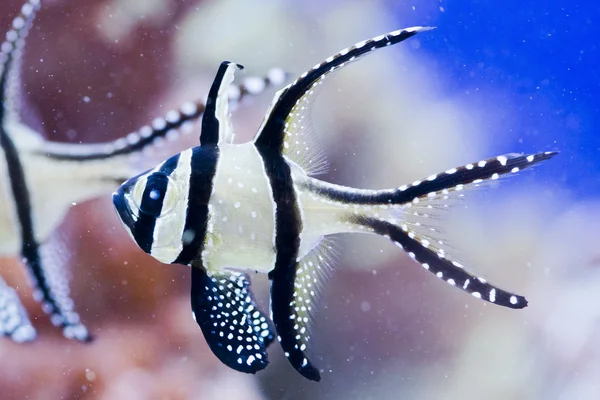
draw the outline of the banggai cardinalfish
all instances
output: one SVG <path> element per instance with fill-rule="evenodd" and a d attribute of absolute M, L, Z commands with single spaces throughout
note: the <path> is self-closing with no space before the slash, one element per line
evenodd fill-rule
<path fill-rule="evenodd" d="M 328 74 L 377 49 L 392 45 L 431 28 L 414 27 L 388 33 L 356 44 L 326 59 L 277 93 L 253 141 L 234 145 L 226 94 L 235 70 L 243 67 L 229 62 L 222 62 L 211 88 L 201 128 L 200 145 L 177 154 L 151 170 L 126 181 L 113 196 L 114 205 L 126 229 L 141 249 L 161 262 L 192 266 L 191 302 L 194 317 L 214 354 L 227 366 L 243 372 L 255 373 L 268 365 L 266 349 L 276 336 L 290 363 L 305 378 L 320 381 L 319 370 L 310 362 L 306 352 L 309 340 L 309 319 L 315 308 L 316 296 L 329 267 L 327 235 L 345 232 L 372 233 L 386 237 L 436 276 L 478 298 L 506 307 L 520 309 L 528 304 L 524 297 L 504 291 L 469 273 L 444 250 L 444 242 L 429 225 L 420 222 L 469 189 L 551 158 L 555 151 L 528 155 L 507 154 L 452 169 L 394 189 L 386 190 L 361 190 L 332 184 L 310 177 L 323 168 L 323 157 L 315 148 L 307 117 L 317 87 Z M 271 281 L 271 315 L 275 331 L 253 301 L 247 275 L 235 270 L 249 270 L 267 273 Z"/>

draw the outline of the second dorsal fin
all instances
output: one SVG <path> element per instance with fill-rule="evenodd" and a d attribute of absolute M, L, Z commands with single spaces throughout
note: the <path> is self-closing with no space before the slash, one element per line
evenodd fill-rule
<path fill-rule="evenodd" d="M 298 135 L 302 134 L 304 111 L 309 105 L 314 91 L 324 78 L 332 72 L 345 66 L 349 63 L 355 61 L 377 49 L 397 44 L 421 32 L 433 29 L 428 27 L 412 27 L 387 33 L 365 41 L 360 42 L 333 55 L 304 73 L 295 81 L 278 92 L 257 134 L 254 142 L 256 146 L 292 156 L 285 150 L 298 141 Z"/>

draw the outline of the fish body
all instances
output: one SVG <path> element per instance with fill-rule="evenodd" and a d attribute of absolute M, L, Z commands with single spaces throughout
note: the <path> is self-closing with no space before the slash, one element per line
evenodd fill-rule
<path fill-rule="evenodd" d="M 91 336 L 75 311 L 70 294 L 65 266 L 67 251 L 59 236 L 56 245 L 47 245 L 48 240 L 73 205 L 113 192 L 123 180 L 141 171 L 131 157 L 149 149 L 160 139 L 173 136 L 181 126 L 202 116 L 205 108 L 204 102 L 188 103 L 130 134 L 111 142 L 91 144 L 73 144 L 48 141 L 21 121 L 18 107 L 19 91 L 19 67 L 26 36 L 40 5 L 40 0 L 30 0 L 25 2 L 0 48 L 0 165 L 0 257 L 19 256 L 23 261 L 34 289 L 34 298 L 42 303 L 42 307 L 55 325 L 62 328 L 65 337 L 88 342 Z M 0 333 L 18 342 L 34 340 L 36 333 L 16 292 L 0 278 Z M 241 85 L 231 85 L 223 100 L 235 107 L 245 97 L 258 94 L 271 85 L 281 85 L 287 74 L 274 67 L 265 78 L 250 77 Z"/>
<path fill-rule="evenodd" d="M 113 204 L 126 229 L 140 248 L 161 262 L 192 266 L 191 304 L 194 317 L 215 355 L 228 366 L 240 371 L 254 373 L 268 365 L 266 348 L 276 336 L 291 365 L 307 379 L 319 381 L 319 370 L 309 359 L 307 352 L 310 336 L 310 320 L 318 300 L 318 294 L 331 266 L 331 250 L 326 238 L 337 233 L 362 233 L 379 235 L 389 239 L 430 272 L 449 284 L 488 302 L 515 309 L 528 305 L 524 297 L 501 289 L 468 272 L 446 247 L 443 236 L 429 221 L 465 192 L 553 157 L 555 151 L 529 155 L 507 154 L 459 167 L 390 190 L 367 190 L 335 185 L 312 176 L 323 168 L 323 157 L 315 149 L 307 119 L 316 88 L 328 74 L 377 49 L 398 43 L 430 28 L 414 27 L 388 33 L 347 48 L 316 65 L 277 93 L 253 141 L 233 145 L 229 110 L 222 96 L 240 65 L 227 62 L 221 64 L 210 92 L 201 128 L 200 145 L 173 156 L 149 171 L 128 180 L 113 195 Z M 248 271 L 267 273 L 271 282 L 271 313 L 274 329 L 256 305 L 249 289 Z"/>

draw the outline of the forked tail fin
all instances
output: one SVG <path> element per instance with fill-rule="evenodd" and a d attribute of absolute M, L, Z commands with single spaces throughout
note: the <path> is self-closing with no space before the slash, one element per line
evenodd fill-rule
<path fill-rule="evenodd" d="M 526 307 L 528 303 L 525 297 L 503 290 L 487 282 L 484 278 L 473 275 L 465 270 L 462 264 L 447 257 L 445 253 L 431 244 L 428 240 L 416 234 L 405 225 L 401 227 L 381 219 L 356 216 L 353 222 L 373 230 L 374 232 L 387 238 L 399 247 L 408 253 L 410 257 L 421 264 L 424 268 L 449 284 L 457 287 L 477 298 L 499 305 L 515 309 L 520 309 Z"/>
<path fill-rule="evenodd" d="M 517 172 L 553 157 L 557 152 L 544 152 L 531 155 L 508 154 L 451 169 L 393 190 L 373 191 L 362 190 L 348 191 L 334 185 L 316 188 L 320 195 L 334 202 L 338 201 L 354 205 L 354 211 L 347 213 L 345 218 L 351 225 L 359 227 L 364 231 L 378 234 L 387 238 L 405 251 L 412 258 L 421 264 L 424 268 L 449 284 L 457 287 L 476 297 L 495 304 L 515 309 L 527 307 L 527 300 L 523 297 L 501 289 L 489 283 L 484 279 L 466 271 L 461 263 L 448 250 L 447 244 L 433 224 L 435 217 L 455 199 L 463 196 L 463 192 L 479 187 L 487 181 L 499 179 L 501 176 Z"/>

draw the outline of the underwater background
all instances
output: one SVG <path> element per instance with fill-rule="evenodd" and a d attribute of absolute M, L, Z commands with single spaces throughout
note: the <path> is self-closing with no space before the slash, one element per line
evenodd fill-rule
<path fill-rule="evenodd" d="M 599 5 L 593 2 L 383 1 L 105 0 L 45 0 L 28 37 L 22 74 L 29 106 L 26 121 L 55 141 L 98 142 L 119 138 L 185 102 L 205 97 L 220 61 L 231 60 L 247 67 L 236 76 L 261 75 L 275 65 L 297 75 L 344 47 L 385 32 L 414 25 L 433 25 L 439 27 L 355 64 L 326 80 L 313 110 L 315 129 L 330 162 L 328 181 L 364 188 L 394 187 L 452 167 L 509 152 L 561 151 L 557 158 L 478 193 L 471 193 L 444 223 L 445 230 L 471 268 L 503 287 L 527 296 L 530 306 L 523 310 L 503 309 L 467 296 L 427 273 L 397 248 L 380 238 L 347 236 L 337 241 L 339 257 L 331 279 L 326 283 L 313 327 L 312 358 L 323 371 L 320 384 L 306 381 L 290 367 L 278 346 L 270 347 L 270 367 L 252 377 L 227 368 L 213 356 L 190 313 L 188 268 L 159 264 L 136 247 L 119 223 L 108 197 L 73 207 L 59 231 L 69 237 L 71 292 L 80 315 L 97 339 L 89 345 L 64 340 L 33 300 L 19 259 L 0 259 L 0 275 L 18 291 L 39 333 L 36 342 L 19 345 L 0 338 L 0 398 L 13 399 L 592 399 L 600 398 L 600 169 L 598 36 Z M 239 142 L 249 140 L 257 129 L 275 90 L 270 91 L 235 110 L 234 124 Z M 151 163 L 198 143 L 199 126 L 152 156 Z M 8 28 L 22 0 L 0 1 L 0 26 Z M 264 310 L 269 305 L 267 276 L 253 275 L 253 290 Z"/>

